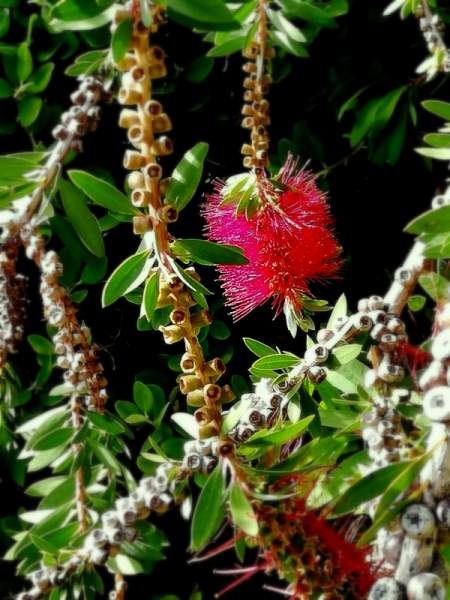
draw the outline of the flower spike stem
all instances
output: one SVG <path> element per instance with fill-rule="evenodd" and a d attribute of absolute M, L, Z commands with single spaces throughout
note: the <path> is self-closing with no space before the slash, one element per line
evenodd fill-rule
<path fill-rule="evenodd" d="M 181 392 L 186 395 L 188 405 L 198 407 L 195 416 L 199 424 L 200 437 L 204 438 L 219 434 L 221 423 L 221 403 L 233 398 L 229 386 L 220 386 L 216 384 L 226 368 L 219 358 L 206 361 L 197 336 L 200 328 L 212 322 L 208 310 L 191 311 L 197 304 L 187 286 L 180 280 L 178 268 L 170 248 L 171 237 L 167 226 L 178 219 L 178 211 L 165 200 L 165 191 L 169 181 L 162 179 L 162 169 L 158 162 L 160 158 L 173 152 L 172 142 L 166 134 L 172 127 L 169 116 L 165 113 L 160 102 L 152 99 L 152 81 L 166 75 L 165 54 L 162 48 L 151 43 L 151 34 L 155 33 L 164 21 L 164 13 L 160 7 L 153 6 L 153 24 L 148 28 L 141 22 L 138 11 L 133 12 L 134 28 L 130 48 L 124 59 L 117 64 L 117 68 L 122 71 L 121 86 L 118 96 L 119 103 L 132 108 L 123 108 L 118 123 L 128 131 L 128 138 L 134 149 L 126 152 L 123 165 L 129 170 L 128 184 L 131 189 L 131 203 L 142 211 L 134 220 L 134 233 L 143 236 L 143 243 L 154 252 L 158 267 L 149 275 L 158 277 L 159 285 L 158 308 L 171 306 L 170 325 L 159 327 L 167 344 L 184 341 L 186 351 L 181 360 L 182 374 L 180 381 Z M 129 15 L 122 9 L 117 9 L 114 27 Z M 191 278 L 199 280 L 198 273 L 191 267 L 186 270 Z"/>
<path fill-rule="evenodd" d="M 267 129 L 270 123 L 269 106 L 267 98 L 271 77 L 267 69 L 267 61 L 274 56 L 274 50 L 268 46 L 268 33 L 267 0 L 258 0 L 255 12 L 255 20 L 257 28 L 254 38 L 242 53 L 248 60 L 243 66 L 246 76 L 244 80 L 244 105 L 242 111 L 243 115 L 242 126 L 251 131 L 250 144 L 243 144 L 241 151 L 244 156 L 243 165 L 248 168 L 254 169 L 258 179 L 264 177 L 268 161 L 269 135 Z"/>

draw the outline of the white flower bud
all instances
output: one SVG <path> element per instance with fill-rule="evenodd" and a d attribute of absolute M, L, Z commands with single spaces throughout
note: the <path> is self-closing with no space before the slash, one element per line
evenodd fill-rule
<path fill-rule="evenodd" d="M 368 307 L 369 311 L 384 310 L 385 306 L 385 303 L 383 298 L 379 296 L 373 295 L 368 298 Z"/>
<path fill-rule="evenodd" d="M 328 358 L 329 352 L 325 345 L 317 344 L 305 351 L 304 359 L 305 358 L 305 363 L 313 365 L 318 364 L 325 362 Z"/>
<path fill-rule="evenodd" d="M 370 591 L 368 598 L 368 600 L 404 600 L 404 587 L 392 577 L 382 577 L 375 582 Z"/>
<path fill-rule="evenodd" d="M 317 341 L 319 344 L 323 344 L 330 340 L 334 335 L 333 331 L 330 329 L 320 329 L 317 334 Z"/>
<path fill-rule="evenodd" d="M 401 525 L 406 534 L 411 538 L 423 540 L 432 537 L 435 531 L 435 517 L 428 507 L 422 504 L 412 504 L 403 511 L 401 518 Z"/>

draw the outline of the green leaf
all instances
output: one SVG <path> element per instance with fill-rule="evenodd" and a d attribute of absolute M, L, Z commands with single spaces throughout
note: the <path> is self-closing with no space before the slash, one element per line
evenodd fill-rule
<path fill-rule="evenodd" d="M 39 505 L 39 509 L 47 509 L 59 507 L 65 504 L 72 504 L 75 500 L 75 476 L 64 477 L 64 481 L 56 488 L 42 499 Z"/>
<path fill-rule="evenodd" d="M 97 220 L 87 206 L 84 194 L 72 184 L 62 178 L 59 183 L 59 189 L 64 210 L 80 239 L 87 248 L 96 256 L 100 258 L 105 255 L 105 248 L 100 228 Z"/>
<path fill-rule="evenodd" d="M 415 151 L 424 156 L 435 159 L 439 160 L 443 160 L 447 161 L 450 160 L 450 148 L 420 148 Z"/>
<path fill-rule="evenodd" d="M 450 257 L 450 233 L 443 233 L 438 235 L 430 234 L 432 235 L 423 236 L 422 239 L 426 245 L 424 255 L 429 258 L 446 258 Z"/>
<path fill-rule="evenodd" d="M 19 81 L 23 82 L 28 79 L 32 72 L 33 68 L 33 58 L 29 47 L 27 42 L 22 42 L 19 46 L 17 50 L 17 74 Z"/>
<path fill-rule="evenodd" d="M 133 31 L 133 22 L 130 16 L 122 21 L 112 35 L 111 47 L 113 58 L 116 63 L 120 61 L 125 55 L 130 45 Z"/>
<path fill-rule="evenodd" d="M 110 305 L 123 296 L 139 276 L 144 268 L 148 257 L 148 251 L 146 250 L 131 256 L 124 260 L 112 273 L 108 279 L 103 289 L 102 298 L 102 306 L 105 307 Z"/>
<path fill-rule="evenodd" d="M 337 502 L 334 508 L 334 513 L 336 516 L 351 512 L 362 504 L 382 494 L 386 488 L 410 463 L 395 463 L 379 469 L 370 473 L 350 486 Z"/>
<path fill-rule="evenodd" d="M 422 295 L 412 295 L 408 300 L 408 308 L 414 312 L 417 312 L 423 309 L 425 305 L 426 301 L 426 298 Z"/>
<path fill-rule="evenodd" d="M 42 107 L 43 103 L 42 97 L 34 96 L 26 96 L 19 101 L 18 106 L 18 120 L 23 127 L 28 127 L 33 124 L 38 117 Z"/>
<path fill-rule="evenodd" d="M 52 449 L 58 447 L 62 446 L 66 446 L 72 437 L 74 433 L 73 428 L 60 428 L 45 435 L 39 438 L 31 447 L 33 451 L 43 451 Z"/>
<path fill-rule="evenodd" d="M 204 162 L 209 149 L 208 143 L 200 142 L 184 154 L 183 157 L 176 167 L 172 174 L 166 195 L 166 202 L 173 205 L 176 209 L 180 211 L 190 202 L 194 195 L 200 182 L 202 175 Z"/>
<path fill-rule="evenodd" d="M 25 490 L 25 494 L 34 497 L 45 497 L 60 485 L 66 478 L 62 476 L 48 478 L 38 481 L 31 485 Z"/>
<path fill-rule="evenodd" d="M 245 337 L 243 339 L 244 343 L 250 351 L 254 353 L 256 356 L 261 357 L 272 355 L 275 353 L 275 350 L 271 347 L 263 343 L 251 338 Z"/>
<path fill-rule="evenodd" d="M 233 520 L 235 524 L 247 534 L 252 536 L 256 536 L 259 530 L 256 515 L 250 502 L 242 489 L 236 481 L 231 488 L 230 497 L 230 507 Z"/>
<path fill-rule="evenodd" d="M 192 276 L 185 270 L 180 267 L 170 256 L 169 260 L 174 270 L 177 275 L 185 285 L 195 292 L 202 294 L 211 294 L 212 292 L 201 283 L 197 279 Z"/>
<path fill-rule="evenodd" d="M 378 504 L 374 519 L 375 520 L 381 516 L 383 512 L 389 509 L 397 498 L 411 486 L 426 463 L 431 458 L 434 448 L 432 451 L 428 452 L 424 455 L 403 465 L 403 468 L 388 486 L 384 488 L 384 492 Z"/>
<path fill-rule="evenodd" d="M 415 218 L 406 226 L 405 231 L 412 234 L 433 233 L 433 234 L 440 233 L 447 233 L 450 229 L 450 206 L 443 206 L 439 208 L 430 210 Z"/>
<path fill-rule="evenodd" d="M 184 76 L 187 81 L 198 83 L 202 82 L 207 78 L 211 71 L 214 65 L 214 61 L 206 56 L 199 56 L 190 63 L 184 72 Z"/>
<path fill-rule="evenodd" d="M 215 45 L 212 49 L 208 51 L 207 56 L 215 58 L 226 56 L 242 50 L 245 44 L 247 34 L 239 32 L 230 32 L 228 38 L 224 41 Z"/>
<path fill-rule="evenodd" d="M 109 183 L 84 171 L 71 170 L 67 173 L 72 182 L 79 188 L 95 203 L 116 213 L 130 215 L 139 214 L 140 211 L 132 206 L 126 195 Z"/>
<path fill-rule="evenodd" d="M 35 170 L 36 166 L 35 163 L 30 160 L 16 157 L 13 155 L 9 156 L 0 156 L 0 184 L 5 185 L 11 185 L 24 183 L 24 175 Z"/>
<path fill-rule="evenodd" d="M 276 45 L 277 45 L 284 49 L 291 54 L 298 57 L 308 57 L 309 53 L 305 47 L 300 43 L 295 41 L 288 36 L 284 31 L 279 31 L 275 30 L 271 32 L 271 37 Z"/>
<path fill-rule="evenodd" d="M 107 563 L 108 568 L 112 570 L 112 572 L 117 573 L 124 575 L 133 575 L 140 574 L 145 572 L 144 568 L 139 561 L 129 556 L 122 554 L 117 554 L 117 555 L 109 559 Z"/>
<path fill-rule="evenodd" d="M 283 428 L 277 431 L 267 432 L 257 432 L 244 444 L 250 446 L 260 446 L 275 445 L 279 446 L 299 437 L 302 432 L 306 430 L 309 425 L 315 417 L 315 415 L 311 415 L 293 424 L 284 426 Z"/>
<path fill-rule="evenodd" d="M 139 381 L 136 381 L 133 386 L 133 398 L 135 403 L 140 409 L 144 414 L 148 414 L 151 410 L 153 403 L 153 396 L 151 390 L 143 383 Z"/>
<path fill-rule="evenodd" d="M 27 341 L 36 353 L 41 354 L 52 356 L 54 353 L 54 347 L 51 341 L 44 337 L 36 334 L 32 334 L 27 337 Z"/>
<path fill-rule="evenodd" d="M 235 264 L 240 265 L 247 264 L 248 260 L 244 255 L 242 249 L 236 246 L 221 244 L 199 239 L 178 239 L 170 246 L 176 255 L 183 259 L 191 260 L 191 261 L 206 265 L 227 264 Z"/>
<path fill-rule="evenodd" d="M 346 364 L 357 358 L 361 352 L 362 348 L 361 344 L 347 344 L 345 345 L 336 347 L 333 351 L 333 354 L 338 361 L 341 365 Z"/>
<path fill-rule="evenodd" d="M 0 99 L 3 99 L 11 97 L 13 93 L 13 89 L 10 83 L 4 79 L 0 79 Z"/>
<path fill-rule="evenodd" d="M 423 139 L 428 144 L 435 147 L 446 147 L 450 146 L 450 134 L 446 133 L 432 133 L 430 134 L 426 134 Z"/>
<path fill-rule="evenodd" d="M 267 369 L 271 370 L 280 369 L 284 369 L 292 367 L 298 364 L 301 360 L 297 357 L 289 354 L 279 354 L 278 353 L 264 356 L 256 361 L 252 366 L 258 369 Z"/>
<path fill-rule="evenodd" d="M 116 473 L 121 473 L 121 468 L 120 464 L 109 449 L 95 440 L 88 438 L 87 441 L 88 444 L 99 461 L 101 461 L 107 468 Z"/>
<path fill-rule="evenodd" d="M 326 11 L 319 7 L 302 0 L 280 0 L 283 7 L 288 14 L 303 19 L 312 23 L 326 27 L 335 27 L 335 23 L 333 19 Z"/>
<path fill-rule="evenodd" d="M 446 121 L 450 121 L 450 103 L 438 100 L 426 100 L 421 103 L 425 109 L 433 114 L 446 120 Z"/>
<path fill-rule="evenodd" d="M 200 27 L 206 26 L 207 29 L 216 30 L 237 28 L 240 25 L 233 19 L 233 15 L 222 0 L 167 0 L 163 3 L 166 5 L 177 14 L 177 13 L 192 21 Z"/>
<path fill-rule="evenodd" d="M 156 309 L 159 293 L 159 277 L 158 273 L 152 273 L 152 275 L 147 279 L 144 290 L 143 297 L 143 304 L 146 317 L 150 322 Z"/>
<path fill-rule="evenodd" d="M 222 341 L 228 339 L 231 334 L 229 327 L 221 320 L 215 319 L 212 323 L 209 329 L 209 333 L 212 338 L 217 339 Z"/>
<path fill-rule="evenodd" d="M 58 31 L 88 31 L 108 24 L 111 20 L 115 10 L 115 6 L 111 6 L 104 10 L 104 6 L 99 2 L 87 2 L 84 0 L 65 0 L 62 2 L 58 2 L 54 7 L 51 13 L 53 18 L 50 22 L 51 27 Z"/>
<path fill-rule="evenodd" d="M 198 551 L 204 548 L 218 530 L 223 521 L 225 514 L 225 507 L 226 497 L 222 472 L 220 463 L 208 478 L 198 498 L 193 515 L 191 529 L 191 545 L 193 550 Z"/>
<path fill-rule="evenodd" d="M 273 10 L 269 10 L 269 15 L 270 19 L 276 28 L 281 31 L 285 34 L 291 39 L 295 42 L 299 42 L 304 43 L 307 41 L 306 38 L 299 28 L 297 27 L 279 11 Z"/>
<path fill-rule="evenodd" d="M 37 94 L 43 92 L 47 87 L 51 79 L 52 74 L 55 66 L 54 63 L 46 63 L 38 68 L 36 71 L 34 71 L 26 83 L 26 89 L 27 93 L 33 94 Z"/>
<path fill-rule="evenodd" d="M 437 273 L 430 272 L 424 274 L 419 277 L 419 283 L 431 298 L 437 302 L 450 299 L 450 282 L 443 276 Z"/>
<path fill-rule="evenodd" d="M 95 412 L 91 411 L 87 411 L 86 414 L 88 418 L 95 426 L 95 427 L 112 435 L 118 435 L 124 433 L 125 429 L 121 423 L 117 420 L 108 415 L 102 414 Z"/>
<path fill-rule="evenodd" d="M 50 543 L 45 539 L 38 536 L 34 534 L 30 534 L 30 539 L 34 546 L 40 551 L 44 553 L 48 553 L 52 555 L 57 555 L 58 549 Z"/>

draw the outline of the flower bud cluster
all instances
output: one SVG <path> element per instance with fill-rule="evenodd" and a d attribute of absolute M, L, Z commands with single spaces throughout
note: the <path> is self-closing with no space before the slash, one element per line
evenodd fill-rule
<path fill-rule="evenodd" d="M 40 291 L 43 303 L 44 315 L 49 325 L 57 330 L 52 337 L 57 358 L 57 366 L 64 370 L 64 381 L 71 394 L 71 402 L 77 410 L 82 407 L 86 409 L 102 411 L 108 397 L 106 389 L 107 381 L 103 374 L 103 366 L 98 360 L 98 347 L 90 342 L 90 330 L 84 325 L 80 325 L 76 316 L 76 308 L 71 302 L 66 289 L 58 283 L 63 271 L 62 265 L 55 251 L 46 251 L 43 238 L 36 232 L 24 227 L 22 231 L 22 241 L 26 249 L 27 256 L 39 265 L 41 273 Z"/>
<path fill-rule="evenodd" d="M 424 492 L 423 496 L 424 504 L 411 504 L 403 511 L 400 521 L 400 530 L 393 528 L 385 532 L 382 553 L 385 564 L 396 570 L 393 577 L 380 579 L 373 587 L 369 599 L 374 600 L 378 598 L 404 598 L 406 593 L 408 599 L 437 598 L 443 600 L 446 596 L 446 585 L 441 572 L 436 547 L 436 540 L 445 538 L 448 533 L 450 522 L 450 446 L 449 442 L 450 404 L 450 391 L 448 374 L 450 370 L 450 303 L 438 308 L 435 332 L 431 346 L 432 361 L 420 375 L 419 384 L 423 397 L 422 402 L 424 415 L 429 420 L 431 427 L 427 442 L 427 448 L 433 455 L 421 472 L 420 481 Z"/>
<path fill-rule="evenodd" d="M 257 30 L 253 40 L 243 49 L 243 55 L 249 60 L 242 65 L 246 75 L 243 83 L 244 91 L 244 98 L 242 127 L 251 130 L 251 143 L 242 145 L 241 152 L 244 156 L 243 163 L 245 167 L 263 170 L 268 164 L 269 135 L 266 128 L 270 125 L 269 104 L 266 98 L 272 78 L 267 69 L 267 63 L 274 55 L 274 49 L 268 46 L 267 17 L 263 3 L 256 12 Z"/>
<path fill-rule="evenodd" d="M 24 330 L 24 323 L 26 315 L 26 287 L 27 281 L 26 277 L 16 272 L 16 261 L 20 246 L 20 240 L 5 229 L 1 236 L 4 240 L 0 253 L 0 368 L 0 374 L 7 361 L 8 354 L 14 352 L 18 343 L 22 339 Z"/>
<path fill-rule="evenodd" d="M 217 458 L 219 443 L 216 437 L 208 438 L 189 441 L 184 444 L 184 456 L 182 464 L 182 468 L 188 472 L 196 472 L 198 471 L 205 474 L 209 474 L 214 469 L 217 464 Z"/>
<path fill-rule="evenodd" d="M 274 387 L 270 379 L 262 378 L 255 386 L 255 392 L 241 395 L 241 403 L 249 404 L 239 421 L 229 432 L 229 437 L 236 442 L 245 442 L 257 431 L 266 427 L 270 427 L 278 417 L 282 413 L 288 402 L 287 396 Z"/>
<path fill-rule="evenodd" d="M 82 150 L 82 138 L 87 132 L 91 132 L 96 130 L 100 116 L 100 108 L 96 105 L 101 101 L 108 101 L 111 97 L 111 93 L 105 89 L 103 80 L 94 76 L 82 76 L 77 90 L 71 94 L 72 107 L 61 115 L 61 123 L 54 128 L 52 132 L 53 137 L 57 142 L 61 142 L 66 148 L 81 152 Z"/>
<path fill-rule="evenodd" d="M 211 324 L 212 320 L 209 311 L 202 309 L 196 312 L 190 312 L 196 303 L 182 281 L 174 275 L 166 276 L 162 274 L 160 278 L 159 292 L 157 307 L 171 306 L 170 320 L 172 324 L 159 327 L 167 344 L 172 344 L 184 340 L 186 351 L 182 356 L 180 363 L 182 374 L 179 379 L 179 385 L 181 393 L 186 396 L 187 405 L 196 407 L 195 417 L 199 425 L 201 439 L 217 435 L 220 430 L 221 408 L 222 404 L 232 401 L 235 397 L 230 387 L 217 383 L 226 370 L 223 360 L 216 358 L 206 362 L 197 336 L 201 328 Z M 191 267 L 186 269 L 193 278 L 198 279 L 198 273 Z"/>
<path fill-rule="evenodd" d="M 146 519 L 151 512 L 159 514 L 163 514 L 179 500 L 177 486 L 183 475 L 183 471 L 176 472 L 176 468 L 174 464 L 168 462 L 158 466 L 155 475 L 141 479 L 136 489 L 127 497 L 118 499 L 114 504 L 114 508 L 102 514 L 100 520 L 85 539 L 82 548 L 75 553 L 67 562 L 57 566 L 43 566 L 27 575 L 33 587 L 28 591 L 18 594 L 17 600 L 40 600 L 55 587 L 61 586 L 67 583 L 70 578 L 88 564 L 99 565 L 105 565 L 110 556 L 117 554 L 123 542 L 131 542 L 135 540 L 137 535 L 135 524 L 138 520 Z"/>
<path fill-rule="evenodd" d="M 419 19 L 419 26 L 430 54 L 435 55 L 440 54 L 438 62 L 440 70 L 444 72 L 450 72 L 450 53 L 446 46 L 443 36 L 445 29 L 445 24 L 438 14 L 432 14 L 428 6 L 420 3 L 414 15 Z"/>
<path fill-rule="evenodd" d="M 121 84 L 118 95 L 119 103 L 127 107 L 120 112 L 119 125 L 127 130 L 128 139 L 133 148 L 126 151 L 123 166 L 130 171 L 127 180 L 131 193 L 131 201 L 133 206 L 147 210 L 133 218 L 134 234 L 143 235 L 150 230 L 155 230 L 161 252 L 167 250 L 166 224 L 177 221 L 178 213 L 174 206 L 162 202 L 169 181 L 162 179 L 162 170 L 157 161 L 158 157 L 170 155 L 173 151 L 173 143 L 166 134 L 172 129 L 171 120 L 159 101 L 152 99 L 152 81 L 166 76 L 165 53 L 161 47 L 149 43 L 149 31 L 141 22 L 135 20 L 131 48 L 116 66 L 122 71 Z M 163 21 L 163 14 L 160 7 L 153 7 L 154 18 L 150 31 L 155 32 Z M 127 11 L 118 7 L 112 30 L 128 15 Z"/>

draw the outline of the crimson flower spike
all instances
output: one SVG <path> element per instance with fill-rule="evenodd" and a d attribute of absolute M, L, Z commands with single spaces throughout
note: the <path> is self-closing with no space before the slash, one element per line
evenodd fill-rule
<path fill-rule="evenodd" d="M 251 171 L 228 178 L 226 182 L 217 182 L 214 193 L 208 196 L 203 212 L 207 222 L 207 236 L 215 242 L 240 246 L 249 262 L 243 266 L 219 266 L 219 272 L 224 292 L 234 320 L 241 319 L 257 307 L 271 299 L 276 316 L 283 311 L 291 334 L 295 336 L 299 325 L 305 332 L 314 326 L 309 313 L 325 309 L 325 302 L 311 299 L 311 283 L 327 281 L 336 275 L 340 265 L 340 248 L 333 235 L 331 217 L 325 195 L 319 189 L 311 172 L 298 168 L 297 161 L 290 156 L 278 175 L 272 179 L 268 177 L 270 108 L 267 97 L 272 80 L 270 62 L 276 52 L 270 43 L 268 10 L 269 0 L 257 0 L 254 12 L 255 35 L 244 48 L 244 101 L 242 126 L 250 132 L 250 141 L 242 146 L 243 165 Z"/>
<path fill-rule="evenodd" d="M 209 238 L 215 242 L 240 246 L 249 262 L 244 265 L 222 265 L 218 267 L 220 280 L 234 321 L 239 320 L 270 299 L 277 317 L 283 310 L 290 330 L 294 336 L 298 325 L 303 329 L 308 329 L 308 312 L 323 309 L 323 302 L 311 300 L 311 283 L 326 282 L 337 275 L 341 262 L 339 257 L 341 249 L 334 236 L 332 228 L 333 222 L 325 195 L 317 186 L 314 175 L 310 171 L 298 168 L 297 161 L 290 157 L 274 180 L 266 180 L 266 192 L 262 200 L 259 192 L 256 210 L 249 212 L 236 210 L 236 204 L 246 195 L 251 198 L 251 175 L 245 175 L 247 181 L 243 182 L 243 176 L 237 176 L 224 183 L 218 182 L 214 193 L 209 195 L 203 209 L 203 213 L 207 223 L 206 231 Z"/>

